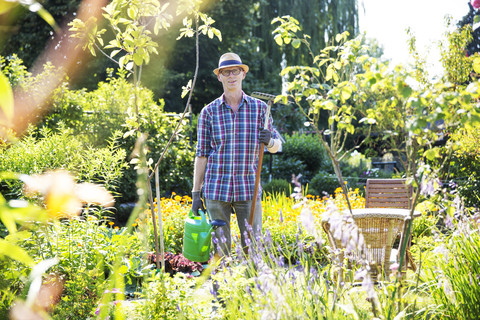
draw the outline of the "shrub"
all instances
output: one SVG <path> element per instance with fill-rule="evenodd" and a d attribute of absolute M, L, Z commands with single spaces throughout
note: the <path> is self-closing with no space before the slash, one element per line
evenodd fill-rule
<path fill-rule="evenodd" d="M 173 278 L 164 273 L 158 273 L 146 282 L 142 291 L 142 295 L 145 299 L 145 303 L 138 306 L 137 310 L 139 319 L 173 319 L 184 318 L 192 313 L 181 314 L 183 310 L 192 308 L 192 302 L 203 298 L 199 295 L 195 295 L 195 292 L 190 288 L 195 286 L 195 279 L 189 279 L 185 274 L 177 273 Z M 211 300 L 204 300 L 202 304 L 195 304 L 195 308 L 203 304 L 202 310 L 194 310 L 198 319 L 208 319 L 211 311 L 210 306 Z M 189 316 L 188 319 L 194 319 Z M 206 293 L 204 296 L 209 297 Z"/>
<path fill-rule="evenodd" d="M 291 181 L 292 177 L 292 174 L 298 175 L 298 174 L 306 172 L 306 165 L 301 162 L 301 160 L 293 158 L 289 158 L 282 154 L 281 155 L 273 156 L 274 158 L 272 166 L 272 179 L 280 179 L 288 181 Z M 267 180 L 269 175 L 267 174 L 268 170 L 262 170 L 262 178 L 264 181 Z"/>
<path fill-rule="evenodd" d="M 294 134 L 290 136 L 286 134 L 285 138 L 285 143 L 283 143 L 282 150 L 283 154 L 274 157 L 272 168 L 274 174 L 274 178 L 279 179 L 283 179 L 290 181 L 293 173 L 294 175 L 302 174 L 303 178 L 302 183 L 308 183 L 317 171 L 326 167 L 331 168 L 330 163 L 323 147 L 316 136 L 301 134 Z"/>
<path fill-rule="evenodd" d="M 36 224 L 30 232 L 25 231 L 20 245 L 33 257 L 39 260 L 58 257 L 60 261 L 48 271 L 60 278 L 63 285 L 63 291 L 59 301 L 52 313 L 52 319 L 89 319 L 95 317 L 94 313 L 97 303 L 101 299 L 109 278 L 114 273 L 114 265 L 123 246 L 128 254 L 122 257 L 120 267 L 125 277 L 125 281 L 132 291 L 136 290 L 137 280 L 150 272 L 151 268 L 145 266 L 149 264 L 146 259 L 142 260 L 142 252 L 147 251 L 142 246 L 141 236 L 137 232 L 129 233 L 126 228 L 120 228 L 96 217 L 103 214 L 88 210 L 83 213 L 83 217 L 79 217 L 61 221 L 56 221 L 47 225 Z M 9 261 L 6 268 L 22 277 L 28 273 L 24 265 L 16 265 Z M 19 291 L 11 279 L 10 292 Z"/>
<path fill-rule="evenodd" d="M 114 135 L 108 146 L 101 148 L 95 148 L 84 142 L 70 130 L 61 125 L 57 130 L 41 129 L 37 134 L 31 129 L 24 138 L 14 145 L 8 146 L 4 145 L 0 150 L 0 172 L 12 172 L 30 175 L 56 169 L 64 169 L 73 173 L 78 180 L 104 184 L 107 189 L 114 191 L 126 165 L 124 161 L 126 155 L 124 150 L 119 149 L 116 145 L 116 139 Z M 2 193 L 7 195 L 11 198 L 21 197 L 21 181 L 8 181 L 8 186 L 2 185 L 8 189 Z"/>
<path fill-rule="evenodd" d="M 116 78 L 111 75 L 113 71 L 109 69 L 110 75 L 105 82 L 100 82 L 97 89 L 89 92 L 84 89 L 74 90 L 69 89 L 69 84 L 65 82 L 54 92 L 51 111 L 39 126 L 46 126 L 50 128 L 56 128 L 59 122 L 63 122 L 68 127 L 73 129 L 75 133 L 83 136 L 86 140 L 95 145 L 105 146 L 115 131 L 120 129 L 125 133 L 128 129 L 125 124 L 129 117 L 133 117 L 134 95 L 134 87 L 126 78 L 125 72 L 119 72 Z M 163 100 L 159 105 L 154 101 L 152 92 L 144 87 L 138 91 L 140 104 L 139 109 L 141 116 L 145 117 L 144 122 L 148 124 L 155 113 L 163 114 Z"/>
<path fill-rule="evenodd" d="M 126 78 L 125 73 L 119 73 L 116 78 L 110 75 L 105 82 L 100 82 L 96 90 L 89 92 L 85 90 L 70 90 L 66 83 L 55 91 L 53 102 L 53 107 L 50 113 L 39 127 L 45 126 L 51 128 L 56 128 L 60 120 L 77 135 L 82 137 L 94 146 L 105 147 L 118 129 L 124 138 L 118 141 L 118 147 L 122 148 L 129 155 L 134 149 L 136 141 L 136 135 L 126 134 L 136 127 L 136 115 L 132 109 L 134 105 L 134 86 Z M 192 127 L 188 119 L 184 119 L 180 127 L 180 131 L 173 141 L 159 166 L 160 182 L 162 193 L 175 191 L 181 193 L 192 189 L 193 163 L 194 154 L 190 139 Z M 139 93 L 140 130 L 147 135 L 147 144 L 148 156 L 152 164 L 159 159 L 179 120 L 178 114 L 164 114 L 164 101 L 154 102 L 152 91 L 146 88 L 140 88 Z M 135 184 L 137 179 L 134 166 L 130 166 L 123 174 L 119 183 L 120 203 L 136 202 L 137 198 L 136 188 Z"/>
<path fill-rule="evenodd" d="M 329 194 L 333 194 L 336 189 L 340 186 L 336 175 L 332 173 L 327 172 L 323 171 L 320 171 L 314 176 L 309 185 L 309 189 L 311 194 L 321 195 L 325 193 Z"/>
<path fill-rule="evenodd" d="M 12 55 L 7 57 L 0 56 L 0 68 L 7 77 L 12 87 L 15 87 L 22 84 L 31 74 L 27 71 L 27 67 L 23 65 L 23 61 L 15 54 Z"/>
<path fill-rule="evenodd" d="M 461 129 L 452 135 L 452 140 L 457 146 L 457 147 L 454 153 L 454 160 L 451 166 L 454 178 L 462 177 L 462 180 L 457 179 L 458 187 L 460 194 L 464 201 L 466 206 L 471 206 L 480 207 L 480 149 L 478 145 L 478 142 L 480 138 L 480 125 Z"/>
<path fill-rule="evenodd" d="M 281 194 L 288 195 L 290 194 L 292 189 L 289 182 L 287 180 L 279 179 L 272 179 L 272 180 L 262 186 L 264 194 Z"/>
<path fill-rule="evenodd" d="M 136 135 L 125 135 L 136 127 L 136 115 L 132 109 L 135 104 L 134 98 L 135 86 L 128 80 L 125 72 L 120 72 L 114 77 L 110 68 L 109 76 L 105 82 L 100 82 L 97 89 L 92 91 L 81 90 L 70 90 L 67 81 L 56 89 L 52 97 L 52 107 L 42 121 L 37 124 L 38 131 L 36 137 L 32 132 L 31 137 L 42 138 L 44 126 L 54 131 L 60 126 L 71 129 L 71 133 L 80 141 L 84 141 L 92 148 L 108 148 L 112 140 L 120 137 L 124 138 L 116 140 L 117 146 L 125 151 L 125 155 L 130 155 L 134 148 L 136 141 Z M 163 192 L 176 191 L 182 193 L 192 189 L 193 163 L 194 155 L 191 140 L 193 126 L 189 123 L 189 119 L 184 119 L 181 124 L 179 133 L 170 146 L 159 167 L 160 183 Z M 145 88 L 139 88 L 138 95 L 140 118 L 140 130 L 148 136 L 147 144 L 148 156 L 151 164 L 159 159 L 179 120 L 178 114 L 164 114 L 164 100 L 154 101 L 152 90 Z M 0 57 L 0 66 L 12 84 L 33 94 L 42 84 L 52 72 L 58 72 L 50 64 L 46 64 L 42 73 L 34 77 L 30 74 L 15 55 L 6 59 Z M 121 175 L 117 192 L 121 195 L 116 203 L 125 203 L 137 201 L 136 185 L 136 174 L 134 166 L 130 166 Z M 58 164 L 65 166 L 69 164 Z"/>

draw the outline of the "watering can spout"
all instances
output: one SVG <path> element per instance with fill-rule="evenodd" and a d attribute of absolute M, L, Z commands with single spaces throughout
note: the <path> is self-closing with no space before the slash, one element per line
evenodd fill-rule
<path fill-rule="evenodd" d="M 188 216 L 185 221 L 183 245 L 183 255 L 188 259 L 195 262 L 205 262 L 209 260 L 210 256 L 211 233 L 215 228 L 225 226 L 226 224 L 225 220 L 217 219 L 209 222 L 203 211 L 199 209 L 199 216 L 194 215 L 192 211 L 190 211 Z"/>

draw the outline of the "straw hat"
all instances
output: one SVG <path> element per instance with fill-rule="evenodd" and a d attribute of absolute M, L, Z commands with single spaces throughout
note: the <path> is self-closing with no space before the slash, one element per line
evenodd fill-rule
<path fill-rule="evenodd" d="M 218 68 L 214 69 L 213 72 L 218 76 L 220 69 L 229 67 L 240 66 L 244 71 L 246 74 L 249 70 L 249 68 L 247 65 L 243 64 L 240 58 L 237 54 L 229 52 L 222 55 L 219 60 Z"/>

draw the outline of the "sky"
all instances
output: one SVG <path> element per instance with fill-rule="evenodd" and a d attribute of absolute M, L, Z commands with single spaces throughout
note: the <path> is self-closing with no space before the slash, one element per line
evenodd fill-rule
<path fill-rule="evenodd" d="M 445 16 L 450 14 L 454 26 L 469 10 L 468 4 L 469 0 L 405 0 L 401 1 L 381 0 L 359 0 L 359 16 L 360 32 L 366 31 L 368 38 L 375 38 L 384 49 L 384 57 L 391 60 L 395 64 L 405 64 L 412 61 L 409 57 L 408 44 L 408 37 L 405 30 L 409 27 L 417 39 L 417 48 L 422 56 L 428 56 L 427 61 L 429 72 L 433 75 L 441 74 L 440 52 L 438 48 L 438 42 L 445 39 L 444 35 L 447 30 L 445 22 Z"/>

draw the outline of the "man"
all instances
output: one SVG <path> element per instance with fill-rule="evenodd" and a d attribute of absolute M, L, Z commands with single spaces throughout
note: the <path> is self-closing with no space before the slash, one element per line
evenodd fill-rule
<path fill-rule="evenodd" d="M 211 219 L 221 219 L 227 222 L 226 226 L 216 230 L 215 235 L 219 242 L 220 253 L 215 247 L 216 254 L 220 256 L 229 254 L 231 247 L 230 220 L 232 208 L 236 214 L 243 247 L 245 246 L 246 228 L 251 210 L 260 143 L 263 142 L 271 153 L 277 152 L 281 146 L 281 141 L 276 137 L 271 118 L 268 122 L 268 130 L 264 130 L 267 105 L 262 101 L 246 95 L 242 90 L 242 82 L 249 70 L 248 66 L 244 64 L 236 53 L 226 53 L 220 57 L 218 67 L 213 71 L 223 86 L 224 94 L 202 109 L 198 119 L 196 155 L 194 169 L 194 183 L 192 193 L 192 212 L 197 213 L 199 208 L 203 209 L 201 194 L 202 187 L 208 213 Z M 262 225 L 262 215 L 260 195 L 259 191 L 255 208 L 255 217 L 252 228 L 256 232 L 260 232 Z"/>

